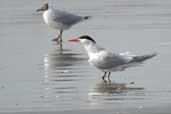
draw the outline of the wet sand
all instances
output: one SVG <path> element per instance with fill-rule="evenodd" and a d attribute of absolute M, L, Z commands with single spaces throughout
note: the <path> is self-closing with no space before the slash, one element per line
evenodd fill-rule
<path fill-rule="evenodd" d="M 58 31 L 51 29 L 45 25 L 41 14 L 35 11 L 45 2 L 42 0 L 2 0 L 0 6 L 0 38 L 0 50 L 1 54 L 0 59 L 0 113 L 37 113 L 43 114 L 50 113 L 95 113 L 107 113 L 138 114 L 169 113 L 171 108 L 171 64 L 170 59 L 171 55 L 170 51 L 171 47 L 171 0 L 100 0 L 77 0 L 73 1 L 65 0 L 50 0 L 49 2 L 59 9 L 85 16 L 90 14 L 93 18 L 74 26 L 69 30 L 64 32 L 63 37 L 63 50 L 61 54 L 59 47 L 50 41 L 58 34 Z M 154 52 L 158 52 L 157 56 L 148 61 L 142 66 L 128 69 L 123 72 L 115 72 L 111 74 L 111 83 L 104 83 L 101 78 L 103 74 L 88 63 L 88 57 L 82 45 L 68 42 L 67 40 L 72 37 L 77 37 L 84 34 L 87 34 L 93 37 L 99 45 L 112 52 L 116 53 L 129 51 L 134 54 L 140 55 Z M 134 85 L 129 83 L 134 81 Z"/>
<path fill-rule="evenodd" d="M 57 111 L 32 111 L 16 112 L 10 112 L 0 113 L 1 114 L 170 114 L 171 110 L 170 107 L 169 107 L 165 106 L 167 107 L 149 108 L 145 108 L 136 110 L 134 109 L 128 108 L 130 109 L 124 108 L 126 109 L 102 109 L 104 110 L 99 109 L 93 110 L 95 109 L 85 110 L 73 110 Z"/>

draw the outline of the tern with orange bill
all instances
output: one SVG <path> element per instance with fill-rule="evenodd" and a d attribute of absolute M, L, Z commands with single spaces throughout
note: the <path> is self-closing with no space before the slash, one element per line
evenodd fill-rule
<path fill-rule="evenodd" d="M 139 56 L 133 55 L 128 52 L 124 53 L 118 53 L 120 54 L 112 53 L 107 51 L 103 48 L 97 45 L 95 40 L 89 36 L 87 35 L 83 35 L 78 38 L 73 38 L 68 40 L 71 42 L 80 42 L 84 47 L 89 57 L 89 63 L 96 67 L 98 69 L 105 73 L 104 74 L 102 77 L 103 80 L 105 80 L 105 76 L 108 75 L 108 79 L 110 80 L 110 76 L 111 72 L 118 71 L 122 71 L 126 69 L 126 68 L 138 66 L 143 64 L 143 62 L 157 55 L 157 53 L 153 53 Z"/>
<path fill-rule="evenodd" d="M 63 11 L 56 9 L 55 9 L 52 7 L 47 3 L 45 4 L 41 7 L 41 8 L 37 10 L 37 12 L 42 11 L 43 11 L 43 18 L 46 24 L 52 28 L 59 30 L 60 30 L 60 33 L 55 39 L 51 40 L 58 43 L 62 42 L 62 35 L 63 31 L 69 29 L 74 25 L 82 21 L 87 20 L 91 17 L 89 16 L 80 16 L 73 14 Z"/>

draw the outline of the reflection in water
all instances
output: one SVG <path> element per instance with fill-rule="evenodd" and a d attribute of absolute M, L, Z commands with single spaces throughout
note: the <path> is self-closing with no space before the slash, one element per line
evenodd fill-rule
<path fill-rule="evenodd" d="M 54 99 L 52 98 L 55 98 L 55 100 L 68 100 L 66 99 L 71 97 L 64 97 L 64 96 L 69 95 L 71 96 L 72 94 L 77 92 L 77 87 L 74 85 L 76 80 L 77 81 L 81 79 L 79 78 L 83 75 L 80 75 L 82 72 L 81 66 L 83 65 L 86 59 L 82 57 L 82 54 L 80 54 L 72 53 L 71 50 L 67 49 L 62 49 L 62 54 L 61 52 L 61 48 L 59 48 L 55 47 L 55 48 L 46 54 L 45 53 L 44 60 L 44 80 L 43 84 L 45 85 L 44 89 L 45 91 L 45 95 L 43 95 L 43 98 L 47 98 L 44 100 L 48 100 L 48 102 L 54 102 Z M 61 96 L 60 99 L 58 99 L 60 95 Z M 65 98 L 62 98 L 63 97 Z"/>
<path fill-rule="evenodd" d="M 134 83 L 135 82 L 125 83 L 121 83 L 109 82 L 103 81 L 99 83 L 97 83 L 95 89 L 91 92 L 100 93 L 106 93 L 110 94 L 115 93 L 121 93 L 132 90 L 143 90 L 143 88 L 133 87 L 129 87 L 129 85 L 133 85 Z"/>
<path fill-rule="evenodd" d="M 74 69 L 75 70 L 77 69 L 74 67 L 79 67 L 82 63 L 83 61 L 84 63 L 85 58 L 80 58 L 81 54 L 76 54 L 71 52 L 71 50 L 65 49 L 64 48 L 61 53 L 61 49 L 62 47 L 58 48 L 56 48 L 51 51 L 44 56 L 44 70 L 45 74 L 44 78 L 59 77 L 76 77 L 77 75 L 72 73 Z M 56 81 L 58 80 L 57 78 Z"/>
<path fill-rule="evenodd" d="M 145 88 L 139 87 L 135 87 L 134 82 L 126 83 L 120 83 L 110 82 L 102 81 L 98 83 L 97 83 L 94 88 L 90 90 L 88 94 L 90 99 L 93 101 L 98 99 L 101 98 L 104 100 L 127 100 L 129 99 L 134 100 L 132 99 L 140 100 L 145 98 L 143 97 L 139 97 L 141 96 L 145 96 L 144 89 Z"/>
<path fill-rule="evenodd" d="M 59 51 L 61 55 L 63 51 L 63 44 L 64 43 L 60 42 L 60 46 L 59 49 L 60 47 Z"/>

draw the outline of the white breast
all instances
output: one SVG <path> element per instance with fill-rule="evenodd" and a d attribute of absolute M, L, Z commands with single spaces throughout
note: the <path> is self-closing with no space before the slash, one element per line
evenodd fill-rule
<path fill-rule="evenodd" d="M 54 20 L 54 15 L 52 11 L 50 10 L 48 10 L 44 12 L 43 15 L 44 20 L 47 25 L 53 28 L 57 29 L 61 29 L 65 30 L 67 28 L 69 27 L 65 27 L 65 25 L 63 25 L 63 24 L 59 22 Z"/>
<path fill-rule="evenodd" d="M 100 69 L 100 67 L 105 65 L 106 61 L 105 62 L 103 58 L 104 58 L 105 55 L 106 57 L 106 52 L 105 51 L 101 51 L 97 53 L 92 53 L 90 54 L 89 63 L 93 65 L 97 68 Z"/>

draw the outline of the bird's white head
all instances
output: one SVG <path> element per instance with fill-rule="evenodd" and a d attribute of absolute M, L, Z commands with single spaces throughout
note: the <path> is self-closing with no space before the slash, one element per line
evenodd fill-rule
<path fill-rule="evenodd" d="M 77 38 L 72 38 L 68 40 L 71 42 L 79 42 L 85 44 L 96 44 L 96 41 L 89 36 L 88 35 L 85 35 L 81 36 Z"/>
<path fill-rule="evenodd" d="M 45 11 L 49 9 L 49 4 L 48 3 L 44 4 L 40 9 L 37 9 L 37 12 L 41 11 Z"/>
<path fill-rule="evenodd" d="M 83 43 L 83 45 L 89 56 L 91 59 L 92 55 L 93 55 L 101 50 L 103 48 L 100 48 L 100 47 L 96 45 L 96 41 L 89 36 L 88 35 L 85 35 L 81 36 L 77 38 L 73 38 L 68 40 L 71 42 L 80 42 L 82 45 Z"/>

